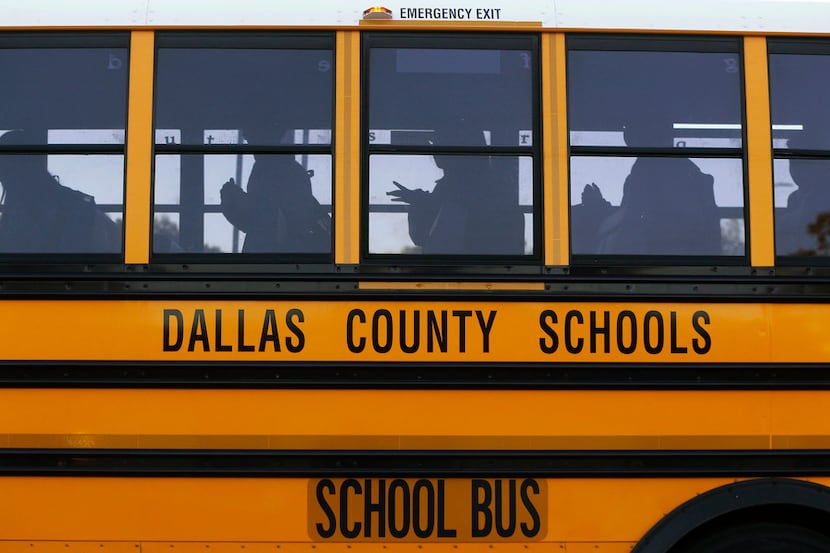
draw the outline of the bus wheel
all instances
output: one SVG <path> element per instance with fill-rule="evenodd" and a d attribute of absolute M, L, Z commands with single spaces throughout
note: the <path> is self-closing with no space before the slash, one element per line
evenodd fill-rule
<path fill-rule="evenodd" d="M 773 522 L 755 522 L 725 528 L 697 538 L 672 550 L 672 553 L 830 553 L 830 537 L 810 529 L 792 524 Z"/>

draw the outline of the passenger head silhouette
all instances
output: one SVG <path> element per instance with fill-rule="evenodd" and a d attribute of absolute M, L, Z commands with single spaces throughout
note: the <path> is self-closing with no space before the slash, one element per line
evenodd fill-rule
<path fill-rule="evenodd" d="M 461 115 L 442 122 L 436 127 L 433 138 L 432 143 L 439 146 L 460 147 L 479 147 L 487 145 L 483 131 L 480 127 L 470 124 L 469 119 Z M 470 157 L 462 155 L 439 155 L 434 155 L 435 163 L 438 167 L 446 171 L 466 168 L 469 164 Z"/>
<path fill-rule="evenodd" d="M 47 177 L 49 181 L 53 180 L 47 169 L 47 156 L 43 154 L 27 154 L 23 153 L 11 154 L 2 153 L 0 157 L 0 182 L 6 192 L 25 188 L 32 190 Z M 32 133 L 24 130 L 11 130 L 0 136 L 0 145 L 9 145 L 22 146 L 42 144 Z"/>
<path fill-rule="evenodd" d="M 790 174 L 802 193 L 828 190 L 830 186 L 827 163 L 819 160 L 794 158 L 790 160 Z M 830 148 L 830 137 L 809 129 L 805 129 L 787 141 L 789 149 L 813 150 Z"/>
<path fill-rule="evenodd" d="M 665 148 L 673 146 L 673 124 L 672 117 L 656 112 L 652 112 L 633 118 L 625 124 L 623 128 L 624 140 L 627 146 L 632 147 L 642 147 Z"/>

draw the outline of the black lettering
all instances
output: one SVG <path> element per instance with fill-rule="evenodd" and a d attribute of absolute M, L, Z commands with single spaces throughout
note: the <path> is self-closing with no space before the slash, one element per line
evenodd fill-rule
<path fill-rule="evenodd" d="M 539 532 L 541 528 L 541 519 L 538 511 L 533 502 L 529 496 L 528 491 L 532 491 L 534 495 L 538 495 L 540 492 L 539 484 L 533 479 L 525 479 L 520 488 L 521 499 L 522 503 L 530 517 L 532 522 L 532 526 L 525 523 L 521 523 L 520 527 L 523 535 L 528 538 L 535 537 Z"/>
<path fill-rule="evenodd" d="M 672 354 L 682 354 L 688 352 L 688 348 L 684 346 L 680 347 L 677 343 L 677 314 L 674 310 L 670 314 L 670 337 L 671 345 L 670 350 Z"/>
<path fill-rule="evenodd" d="M 265 312 L 258 351 L 264 353 L 267 341 L 272 343 L 274 352 L 280 352 L 281 350 L 275 310 L 269 309 Z"/>
<path fill-rule="evenodd" d="M 610 314 L 607 310 L 603 312 L 603 326 L 598 326 L 597 319 L 597 311 L 590 311 L 590 349 L 591 353 L 597 353 L 597 335 L 604 335 L 604 353 L 610 353 Z"/>
<path fill-rule="evenodd" d="M 483 352 L 489 352 L 489 346 L 490 344 L 489 339 L 493 326 L 496 315 L 496 311 L 490 311 L 488 315 L 488 319 L 485 324 L 482 311 L 476 310 L 476 316 L 482 332 Z"/>
<path fill-rule="evenodd" d="M 558 319 L 557 314 L 551 310 L 545 310 L 540 313 L 539 322 L 542 331 L 551 339 L 548 341 L 543 337 L 539 338 L 539 344 L 542 352 L 548 354 L 554 353 L 557 351 L 559 343 L 559 339 L 555 330 L 550 324 L 558 324 Z"/>
<path fill-rule="evenodd" d="M 163 346 L 163 351 L 178 351 L 181 347 L 183 343 L 183 327 L 184 325 L 182 311 L 175 309 L 165 309 L 163 312 L 163 331 L 164 335 Z M 172 317 L 176 321 L 175 330 L 175 340 L 171 341 L 171 330 L 170 321 Z"/>
<path fill-rule="evenodd" d="M 354 319 L 358 319 L 361 324 L 365 324 L 366 320 L 365 313 L 359 309 L 352 309 L 347 316 L 346 336 L 348 349 L 353 353 L 361 353 L 365 349 L 366 341 L 365 337 L 360 337 L 359 341 L 355 344 L 354 337 Z"/>
<path fill-rule="evenodd" d="M 420 310 L 415 310 L 413 314 L 413 341 L 412 345 L 409 345 L 406 340 L 406 310 L 400 310 L 400 344 L 401 350 L 405 353 L 414 353 L 418 351 L 420 344 Z"/>
<path fill-rule="evenodd" d="M 410 511 L 411 503 L 409 488 L 405 480 L 396 479 L 390 482 L 388 500 L 388 522 L 390 533 L 395 538 L 405 538 L 409 532 L 411 515 Z M 396 525 L 398 522 L 397 509 L 399 502 L 402 509 L 401 522 L 401 526 Z M 400 491 L 400 497 L 398 497 L 398 491 Z"/>
<path fill-rule="evenodd" d="M 378 524 L 378 528 L 377 537 L 385 537 L 386 533 L 386 519 L 385 515 L 387 506 L 386 503 L 386 481 L 382 479 L 378 481 L 378 495 L 377 502 L 373 502 L 372 491 L 372 480 L 366 479 L 364 485 L 365 485 L 364 508 L 364 537 L 372 537 L 372 518 L 373 514 L 377 514 Z"/>
<path fill-rule="evenodd" d="M 489 483 L 485 480 L 473 479 L 471 483 L 472 502 L 471 525 L 472 537 L 486 537 L 492 533 L 493 517 L 490 507 L 492 500 L 492 491 Z"/>
<path fill-rule="evenodd" d="M 703 324 L 710 325 L 710 315 L 705 311 L 698 311 L 693 314 L 692 321 L 693 327 L 701 339 L 700 341 L 696 338 L 692 339 L 692 347 L 695 352 L 702 355 L 709 352 L 712 344 L 711 337 L 707 330 L 701 325 Z"/>
<path fill-rule="evenodd" d="M 441 320 L 440 327 L 434 311 L 427 311 L 427 346 L 428 352 L 434 352 L 434 342 L 437 342 L 440 352 L 447 353 L 447 337 L 448 315 L 447 311 L 441 311 Z"/>
<path fill-rule="evenodd" d="M 296 342 L 289 335 L 286 339 L 286 346 L 289 351 L 293 353 L 297 353 L 303 350 L 305 342 L 305 338 L 303 332 L 297 323 L 304 322 L 304 314 L 300 309 L 294 308 L 288 311 L 286 315 L 286 324 L 289 329 L 294 335 Z"/>
<path fill-rule="evenodd" d="M 438 488 L 437 499 L 437 509 L 438 529 L 437 536 L 440 538 L 455 538 L 457 535 L 457 529 L 446 528 L 445 521 L 445 482 L 443 479 L 439 479 L 437 483 Z"/>
<path fill-rule="evenodd" d="M 459 352 L 466 352 L 466 318 L 472 316 L 472 311 L 464 310 L 455 310 L 451 313 L 459 319 Z"/>
<path fill-rule="evenodd" d="M 664 342 L 664 322 L 661 312 L 651 310 L 646 313 L 644 319 L 644 346 L 646 351 L 650 354 L 657 354 L 662 351 Z M 656 344 L 651 342 L 655 335 L 652 330 L 652 320 L 656 326 Z"/>
<path fill-rule="evenodd" d="M 245 312 L 243 309 L 239 309 L 237 318 L 238 320 L 238 348 L 240 352 L 250 352 L 255 351 L 255 347 L 251 345 L 245 343 Z"/>
<path fill-rule="evenodd" d="M 431 482 L 425 479 L 421 479 L 416 481 L 413 487 L 412 494 L 413 505 L 412 506 L 412 513 L 413 519 L 412 524 L 415 535 L 420 538 L 427 538 L 431 536 L 434 530 L 435 524 L 435 490 Z M 421 514 L 424 502 L 426 506 L 426 526 L 422 525 Z M 422 493 L 425 493 L 426 497 L 422 497 Z"/>
<path fill-rule="evenodd" d="M 329 538 L 333 536 L 336 530 L 337 524 L 336 516 L 333 510 L 325 498 L 324 491 L 330 495 L 334 495 L 336 490 L 332 480 L 325 479 L 318 482 L 316 489 L 316 497 L 318 504 L 322 510 L 328 522 L 327 528 L 321 522 L 315 525 L 318 535 L 323 538 Z"/>
<path fill-rule="evenodd" d="M 636 315 L 631 310 L 625 310 L 620 312 L 617 318 L 616 332 L 617 334 L 617 347 L 620 352 L 624 354 L 631 354 L 636 350 L 637 346 L 638 336 Z M 626 333 L 629 337 L 629 341 L 626 345 L 625 340 Z M 627 329 L 624 327 L 626 322 L 629 324 Z"/>
<path fill-rule="evenodd" d="M 575 320 L 579 325 L 583 324 L 584 320 L 580 311 L 572 310 L 566 314 L 564 324 L 565 322 L 565 345 L 568 352 L 572 354 L 577 354 L 582 351 L 584 344 L 584 339 L 581 338 L 577 339 L 575 345 L 572 339 L 572 321 Z"/>
<path fill-rule="evenodd" d="M 504 506 L 505 500 L 502 480 L 498 479 L 495 482 L 495 525 L 497 533 L 500 537 L 507 538 L 513 535 L 516 529 L 516 520 L 517 516 L 516 509 L 516 481 L 513 479 L 508 480 L 507 503 L 507 524 L 503 527 L 504 517 Z"/>
<path fill-rule="evenodd" d="M 392 317 L 391 312 L 385 309 L 380 309 L 375 312 L 372 321 L 372 338 L 374 350 L 379 353 L 387 353 L 391 349 L 393 341 L 393 336 Z M 385 319 L 385 326 L 386 332 L 385 341 L 382 345 L 380 342 L 380 320 L 381 318 Z"/>
<path fill-rule="evenodd" d="M 195 346 L 196 342 L 202 342 L 202 351 L 209 352 L 210 350 L 210 346 L 204 310 L 200 309 L 196 309 L 195 311 L 188 348 L 189 353 L 195 351 Z"/>
<path fill-rule="evenodd" d="M 344 537 L 349 539 L 353 539 L 359 536 L 361 528 L 361 524 L 357 521 L 350 529 L 348 526 L 348 502 L 349 504 L 348 489 L 354 490 L 355 495 L 360 495 L 362 491 L 360 484 L 356 479 L 349 479 L 342 482 L 340 493 L 340 514 L 341 532 Z"/>
<path fill-rule="evenodd" d="M 231 345 L 222 343 L 222 310 L 218 309 L 215 312 L 216 319 L 215 320 L 216 352 L 224 351 L 225 352 L 234 350 Z"/>

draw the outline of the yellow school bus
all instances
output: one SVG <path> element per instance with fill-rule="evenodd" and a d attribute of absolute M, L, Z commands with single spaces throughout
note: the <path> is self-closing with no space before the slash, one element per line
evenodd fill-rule
<path fill-rule="evenodd" d="M 830 306 L 830 103 L 830 2 L 745 0 L 673 2 L 670 9 L 646 0 L 392 1 L 377 5 L 331 0 L 305 2 L 125 0 L 120 2 L 32 0 L 0 6 L 0 551 L 538 552 L 651 553 L 830 552 Z"/>

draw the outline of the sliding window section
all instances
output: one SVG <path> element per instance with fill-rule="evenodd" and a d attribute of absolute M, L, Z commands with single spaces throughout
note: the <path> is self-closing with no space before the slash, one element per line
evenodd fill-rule
<path fill-rule="evenodd" d="M 0 207 L 0 257 L 4 262 L 15 261 L 42 263 L 117 263 L 123 260 L 124 167 L 129 45 L 129 35 L 125 33 L 10 33 L 0 33 L 0 71 L 6 84 L 0 90 L 0 180 L 2 203 Z"/>
<path fill-rule="evenodd" d="M 741 41 L 729 38 L 702 39 L 649 36 L 615 37 L 569 36 L 567 42 L 570 161 L 571 247 L 574 263 L 646 265 L 699 264 L 734 264 L 747 262 L 746 236 Z"/>
<path fill-rule="evenodd" d="M 369 34 L 364 35 L 364 129 L 365 143 L 363 204 L 365 260 L 398 263 L 440 263 L 446 265 L 520 263 L 537 263 L 541 260 L 540 225 L 541 168 L 538 121 L 539 105 L 539 36 L 508 34 Z"/>
<path fill-rule="evenodd" d="M 334 34 L 232 33 L 167 33 L 158 34 L 155 91 L 155 129 L 153 259 L 159 261 L 257 262 L 262 263 L 331 262 L 332 236 Z"/>
<path fill-rule="evenodd" d="M 827 101 L 827 91 L 830 86 L 830 41 L 826 39 L 810 39 L 798 40 L 770 39 L 768 43 L 773 148 L 776 259 L 776 263 L 791 265 L 828 265 L 830 261 L 830 153 L 830 106 Z"/>

